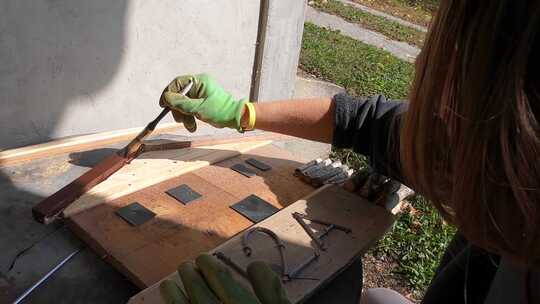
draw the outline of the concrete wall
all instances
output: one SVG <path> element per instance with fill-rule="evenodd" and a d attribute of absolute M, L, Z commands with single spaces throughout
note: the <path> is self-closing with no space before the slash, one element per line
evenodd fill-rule
<path fill-rule="evenodd" d="M 301 46 L 306 7 L 306 0 L 270 0 L 268 14 L 268 22 L 266 32 L 266 36 L 261 69 L 261 81 L 259 93 L 259 100 L 275 100 L 293 96 L 298 63 Z"/>
<path fill-rule="evenodd" d="M 213 74 L 225 88 L 238 97 L 247 97 L 250 90 L 256 44 L 260 2 L 253 0 L 60 0 L 7 0 L 0 2 L 0 149 L 4 149 L 41 142 L 60 137 L 140 126 L 144 125 L 161 111 L 156 102 L 164 86 L 176 75 L 204 72 Z M 271 0 L 260 88 L 261 99 L 285 98 L 291 96 L 294 85 L 293 76 L 296 70 L 303 23 L 305 0 Z"/>

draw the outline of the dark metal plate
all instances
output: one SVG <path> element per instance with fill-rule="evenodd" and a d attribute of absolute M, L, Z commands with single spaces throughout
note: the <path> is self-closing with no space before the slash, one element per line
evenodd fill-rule
<path fill-rule="evenodd" d="M 143 206 L 137 202 L 131 204 L 121 208 L 116 211 L 116 214 L 133 226 L 137 226 L 141 225 L 155 217 L 156 214 Z"/>
<path fill-rule="evenodd" d="M 230 167 L 230 168 L 235 171 L 247 177 L 257 176 L 256 172 L 242 164 L 236 164 Z"/>
<path fill-rule="evenodd" d="M 179 186 L 178 187 L 172 188 L 166 191 L 167 194 L 173 197 L 185 205 L 203 196 L 189 187 L 188 185 L 183 184 Z"/>
<path fill-rule="evenodd" d="M 266 201 L 255 195 L 251 195 L 237 203 L 231 206 L 231 208 L 247 218 L 252 222 L 257 223 L 276 213 L 279 209 L 275 207 Z"/>
<path fill-rule="evenodd" d="M 272 167 L 256 159 L 252 158 L 248 159 L 247 158 L 246 163 L 247 163 L 262 171 L 268 171 L 272 169 Z"/>

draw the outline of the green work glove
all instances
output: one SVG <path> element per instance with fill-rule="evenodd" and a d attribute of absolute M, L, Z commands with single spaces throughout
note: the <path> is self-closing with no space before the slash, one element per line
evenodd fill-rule
<path fill-rule="evenodd" d="M 207 254 L 202 254 L 196 260 L 196 264 L 189 262 L 179 266 L 178 271 L 187 295 L 171 280 L 166 280 L 160 283 L 160 292 L 163 299 L 166 304 L 196 304 L 200 303 L 209 304 L 217 303 L 232 304 L 250 304 L 254 303 L 271 304 L 290 304 L 284 289 L 279 278 L 270 268 L 266 263 L 258 261 L 252 263 L 248 266 L 247 273 L 255 294 L 243 285 L 234 279 L 230 271 L 215 257 Z"/>
<path fill-rule="evenodd" d="M 233 96 L 228 93 L 210 76 L 206 74 L 190 75 L 180 76 L 174 79 L 165 89 L 160 99 L 160 106 L 172 108 L 174 118 L 178 122 L 183 122 L 185 126 L 190 132 L 194 132 L 196 129 L 195 117 L 212 125 L 219 128 L 227 127 L 236 129 L 242 131 L 241 124 L 241 120 L 247 100 L 235 100 Z M 179 93 L 190 83 L 188 82 L 193 81 L 193 86 L 185 96 Z"/>

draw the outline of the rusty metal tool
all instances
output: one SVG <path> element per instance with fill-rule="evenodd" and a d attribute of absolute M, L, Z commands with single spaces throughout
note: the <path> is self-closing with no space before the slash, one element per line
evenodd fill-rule
<path fill-rule="evenodd" d="M 142 141 L 151 134 L 161 119 L 170 112 L 170 108 L 164 108 L 158 116 L 153 120 L 126 146 L 119 151 L 106 158 L 97 165 L 61 189 L 45 199 L 32 208 L 32 212 L 34 219 L 41 223 L 47 224 L 55 220 L 65 208 L 86 192 L 109 177 L 144 151 L 145 146 Z M 187 94 L 193 85 L 191 81 L 181 93 L 183 95 Z"/>
<path fill-rule="evenodd" d="M 237 264 L 229 257 L 222 252 L 217 251 L 213 255 L 217 258 L 223 262 L 226 265 L 230 267 L 240 274 L 240 275 L 249 280 L 247 272 L 240 266 Z"/>
<path fill-rule="evenodd" d="M 308 218 L 307 216 L 299 213 L 296 214 L 303 219 L 306 219 L 314 223 L 315 223 L 329 227 L 331 227 L 333 228 L 329 230 L 336 229 L 340 230 L 346 233 L 351 233 L 352 231 L 353 230 L 349 228 L 341 225 L 331 223 L 324 221 L 321 220 Z M 325 232 L 327 229 L 328 228 L 325 228 Z"/>
<path fill-rule="evenodd" d="M 243 234 L 242 239 L 242 248 L 246 256 L 251 256 L 252 252 L 252 248 L 248 244 L 250 236 L 255 232 L 258 232 L 269 236 L 275 243 L 278 250 L 280 256 L 281 268 L 281 275 L 284 279 L 288 274 L 288 265 L 284 254 L 285 246 L 281 240 L 274 232 L 267 228 L 261 227 L 256 227 L 249 230 Z"/>
<path fill-rule="evenodd" d="M 327 250 L 327 246 L 322 239 L 327 236 L 330 232 L 335 229 L 340 230 L 346 233 L 351 233 L 352 231 L 350 228 L 320 220 L 308 218 L 308 217 L 304 215 L 297 212 L 292 213 L 292 215 L 295 220 L 300 224 L 305 231 L 310 237 L 320 250 L 325 251 Z M 325 226 L 322 233 L 318 236 L 308 227 L 304 220 L 309 220 L 310 222 Z"/>
<path fill-rule="evenodd" d="M 320 280 L 316 278 L 298 277 L 298 274 L 310 265 L 319 258 L 320 254 L 315 248 L 314 251 L 313 256 L 310 257 L 303 262 L 301 263 L 288 273 L 286 277 L 286 281 L 291 281 L 296 279 L 311 280 Z"/>
<path fill-rule="evenodd" d="M 270 229 L 262 227 L 255 227 L 244 233 L 242 237 L 242 245 L 245 255 L 249 257 L 252 253 L 252 248 L 248 244 L 250 236 L 255 232 L 258 232 L 269 236 L 275 243 L 280 255 L 281 269 L 281 278 L 283 282 L 289 282 L 293 280 L 320 280 L 316 278 L 298 277 L 297 275 L 319 257 L 320 255 L 318 251 L 314 249 L 314 254 L 292 270 L 290 272 L 285 256 L 284 249 L 285 251 L 285 246 L 279 237 Z M 236 270 L 241 274 L 246 272 L 242 268 L 229 259 L 230 260 L 224 262 Z M 221 258 L 227 258 L 222 255 Z"/>
<path fill-rule="evenodd" d="M 292 214 L 293 218 L 299 223 L 304 230 L 310 237 L 317 246 L 319 249 L 324 251 L 327 249 L 325 245 L 315 234 L 307 225 L 300 216 L 300 214 L 296 212 Z"/>

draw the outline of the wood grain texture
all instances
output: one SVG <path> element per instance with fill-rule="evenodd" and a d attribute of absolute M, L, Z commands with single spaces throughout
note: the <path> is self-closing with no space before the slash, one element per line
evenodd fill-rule
<path fill-rule="evenodd" d="M 306 214 L 310 217 L 346 226 L 352 229 L 352 233 L 346 234 L 340 231 L 333 231 L 325 240 L 329 250 L 322 252 L 318 260 L 302 272 L 300 276 L 319 279 L 315 280 L 296 280 L 286 283 L 285 287 L 290 298 L 293 303 L 298 303 L 306 299 L 364 252 L 390 228 L 394 220 L 393 215 L 383 208 L 366 201 L 356 195 L 336 186 L 325 186 L 304 198 L 294 203 L 257 225 L 271 229 L 284 241 L 289 267 L 293 268 L 314 253 L 312 241 L 291 215 L 294 211 Z M 209 252 L 221 251 L 230 257 L 238 264 L 245 268 L 251 262 L 258 259 L 264 260 L 272 264 L 278 264 L 278 253 L 273 242 L 265 236 L 255 234 L 250 244 L 254 251 L 251 258 L 244 257 L 241 245 L 241 233 Z M 159 282 L 130 299 L 129 304 L 152 304 L 163 303 L 159 294 Z M 175 272 L 163 279 L 173 279 L 181 286 L 179 278 Z M 249 284 L 233 270 L 231 270 L 240 281 L 247 285 Z M 314 230 L 322 228 L 315 224 L 310 224 Z"/>
<path fill-rule="evenodd" d="M 181 166 L 177 163 L 162 163 L 163 158 L 158 158 L 157 162 L 148 163 L 140 178 L 155 184 L 119 197 L 115 194 L 103 200 L 96 206 L 74 214 L 67 220 L 68 225 L 101 256 L 122 272 L 133 282 L 142 288 L 148 287 L 175 270 L 180 263 L 193 259 L 199 254 L 210 250 L 252 225 L 251 222 L 228 207 L 251 194 L 257 195 L 280 209 L 312 192 L 314 188 L 291 176 L 295 168 L 301 164 L 284 151 L 271 145 L 262 145 L 238 156 L 185 173 L 186 163 Z M 114 213 L 117 209 L 136 201 L 156 213 L 157 217 L 139 227 L 132 227 Z M 248 178 L 228 168 L 235 163 L 242 163 L 244 158 L 253 157 L 273 166 L 272 170 L 265 172 L 256 170 L 260 176 Z M 182 184 L 187 184 L 194 190 L 204 196 L 188 205 L 183 205 L 164 192 Z M 127 187 L 124 179 L 110 188 L 118 192 Z M 175 176 L 163 173 L 166 169 L 171 169 Z M 236 146 L 235 155 L 241 150 L 243 146 Z M 161 174 L 167 175 L 168 179 L 161 181 Z M 157 158 L 145 158 L 138 161 L 155 160 Z M 229 154 L 220 149 L 218 154 Z M 155 169 L 156 163 L 161 168 Z"/>
<path fill-rule="evenodd" d="M 250 141 L 182 149 L 176 150 L 153 151 L 144 154 L 135 159 L 106 180 L 102 182 L 83 195 L 65 209 L 61 215 L 67 219 L 75 214 L 98 205 L 107 200 L 113 200 L 120 197 L 137 191 L 160 182 L 232 157 L 238 156 L 243 153 L 272 142 L 268 140 Z"/>
<path fill-rule="evenodd" d="M 69 137 L 48 142 L 4 151 L 0 151 L 0 167 L 3 166 L 36 159 L 44 157 L 49 157 L 66 153 L 85 150 L 118 142 L 130 139 L 140 132 L 144 127 L 135 128 L 84 135 Z M 174 123 L 167 123 L 159 126 L 155 129 L 153 134 L 156 134 L 184 128 L 182 124 Z"/>

